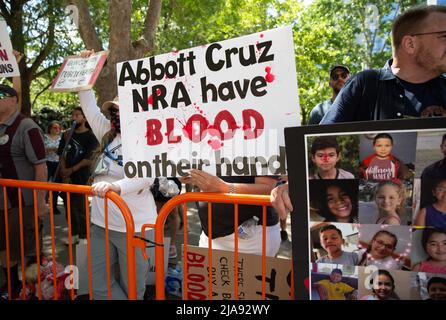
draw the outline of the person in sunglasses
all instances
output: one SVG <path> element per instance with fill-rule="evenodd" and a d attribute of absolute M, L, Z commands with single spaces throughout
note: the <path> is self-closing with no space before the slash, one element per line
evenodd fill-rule
<path fill-rule="evenodd" d="M 393 58 L 389 60 L 383 68 L 378 70 L 367 70 L 360 72 L 347 81 L 345 85 L 320 123 L 325 124 L 344 122 L 395 119 L 446 116 L 446 7 L 438 5 L 412 7 L 404 12 L 394 21 L 391 34 Z"/>
<path fill-rule="evenodd" d="M 43 138 L 40 128 L 33 120 L 21 114 L 19 110 L 20 100 L 20 77 L 13 77 L 14 88 L 4 84 L 0 84 L 0 179 L 24 180 L 46 182 L 47 178 L 46 156 Z M 36 247 L 34 213 L 34 204 L 37 208 L 38 216 L 38 228 L 42 227 L 42 222 L 47 213 L 45 197 L 46 192 L 38 189 L 35 201 L 32 189 L 22 188 L 22 203 L 20 207 L 17 188 L 6 188 L 6 193 L 0 190 L 0 256 L 1 274 L 3 271 L 3 279 L 7 279 L 7 284 L 0 288 L 0 300 L 18 297 L 22 284 L 19 278 L 18 268 L 22 254 L 25 259 L 20 263 L 24 264 L 36 255 Z M 21 56 L 18 52 L 13 52 L 19 64 Z M 8 227 L 6 230 L 5 214 L 8 218 Z M 11 295 L 9 298 L 8 281 L 11 291 Z M 7 256 L 7 246 L 9 251 Z"/>
<path fill-rule="evenodd" d="M 319 124 L 322 119 L 332 105 L 344 84 L 350 77 L 350 71 L 348 67 L 344 65 L 335 65 L 330 69 L 329 76 L 329 85 L 332 90 L 332 97 L 316 105 L 310 112 L 308 124 L 310 125 L 315 124 Z"/>

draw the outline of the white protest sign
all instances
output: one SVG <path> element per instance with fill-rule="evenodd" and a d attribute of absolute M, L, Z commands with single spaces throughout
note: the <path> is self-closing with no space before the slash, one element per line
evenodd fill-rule
<path fill-rule="evenodd" d="M 235 175 L 274 175 L 286 173 L 283 128 L 300 124 L 292 30 L 290 26 L 148 58 L 119 63 L 117 67 L 118 89 L 125 173 L 127 177 L 184 176 L 188 170 L 194 168 L 222 176 Z"/>
<path fill-rule="evenodd" d="M 0 77 L 9 77 L 20 76 L 19 70 L 15 56 L 14 56 L 12 47 L 8 33 L 7 29 L 7 25 L 4 20 L 0 18 Z"/>
<path fill-rule="evenodd" d="M 75 92 L 92 88 L 106 60 L 108 52 L 102 51 L 94 54 L 87 58 L 82 58 L 79 56 L 71 56 L 65 57 L 64 61 L 59 71 L 50 88 L 51 91 L 71 92 Z"/>

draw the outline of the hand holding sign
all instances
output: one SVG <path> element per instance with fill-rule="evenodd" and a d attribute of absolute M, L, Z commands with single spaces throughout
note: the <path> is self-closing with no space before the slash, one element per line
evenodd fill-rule
<path fill-rule="evenodd" d="M 14 56 L 12 47 L 9 36 L 7 30 L 7 26 L 5 21 L 0 18 L 0 77 L 11 77 L 20 76 L 18 65 L 18 61 L 17 61 L 12 57 Z"/>
<path fill-rule="evenodd" d="M 54 80 L 50 90 L 55 91 L 70 92 L 74 92 L 91 89 L 98 77 L 105 62 L 108 52 L 104 51 L 96 53 L 92 50 L 87 50 L 82 52 L 80 56 L 72 56 L 66 57 L 58 74 Z"/>
<path fill-rule="evenodd" d="M 199 187 L 201 191 L 206 192 L 229 192 L 229 185 L 224 181 L 218 177 L 205 172 L 201 170 L 192 169 L 190 172 L 190 176 L 186 177 L 180 178 L 181 182 L 188 183 L 195 185 Z"/>

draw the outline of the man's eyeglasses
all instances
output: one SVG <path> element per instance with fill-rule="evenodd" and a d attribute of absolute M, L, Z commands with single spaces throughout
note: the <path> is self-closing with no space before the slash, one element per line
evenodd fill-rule
<path fill-rule="evenodd" d="M 348 78 L 349 74 L 344 72 L 343 73 L 337 74 L 335 74 L 331 75 L 331 79 L 335 81 L 336 81 L 341 77 L 343 79 L 344 79 Z"/>
<path fill-rule="evenodd" d="M 444 31 L 438 31 L 432 32 L 420 33 L 412 34 L 409 36 L 420 36 L 424 35 L 439 34 L 445 33 L 446 35 L 446 30 L 442 30 Z"/>

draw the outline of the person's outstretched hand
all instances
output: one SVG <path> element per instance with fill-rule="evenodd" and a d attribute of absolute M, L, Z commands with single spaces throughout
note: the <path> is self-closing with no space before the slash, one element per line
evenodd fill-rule
<path fill-rule="evenodd" d="M 274 208 L 278 214 L 280 219 L 282 219 L 282 220 L 287 218 L 287 214 L 291 211 L 293 211 L 293 209 L 289 195 L 288 188 L 288 184 L 282 184 L 271 191 L 270 199 L 272 204 Z"/>
<path fill-rule="evenodd" d="M 192 184 L 200 188 L 201 191 L 206 192 L 221 192 L 225 193 L 229 191 L 229 185 L 224 181 L 218 177 L 200 170 L 192 169 L 190 172 L 190 176 L 186 177 L 181 177 L 179 180 L 184 183 Z"/>

